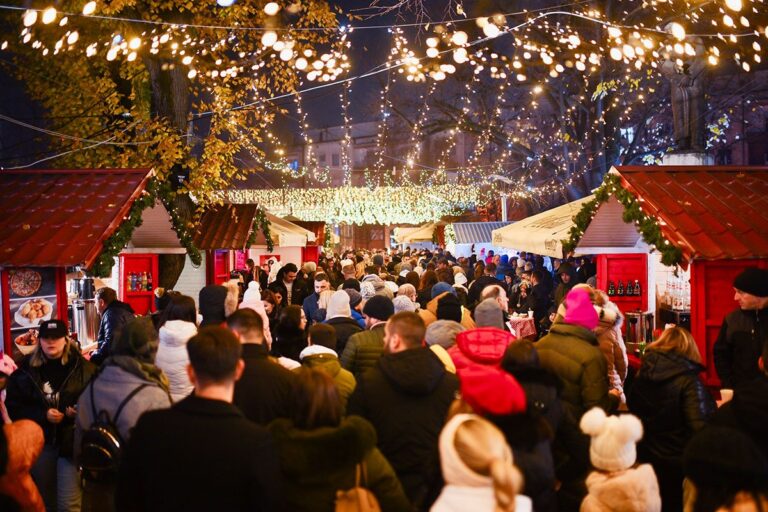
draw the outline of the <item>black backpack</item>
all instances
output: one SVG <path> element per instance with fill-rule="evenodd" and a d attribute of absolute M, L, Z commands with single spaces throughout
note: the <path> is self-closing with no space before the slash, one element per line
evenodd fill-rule
<path fill-rule="evenodd" d="M 144 383 L 133 389 L 119 405 L 115 413 L 114 418 L 110 418 L 109 414 L 106 410 L 96 411 L 94 397 L 95 378 L 91 383 L 90 390 L 91 406 L 94 419 L 89 429 L 84 430 L 81 441 L 81 451 L 79 461 L 79 466 L 83 479 L 94 482 L 115 482 L 120 464 L 124 443 L 117 427 L 117 422 L 124 407 L 136 394 L 150 384 Z"/>

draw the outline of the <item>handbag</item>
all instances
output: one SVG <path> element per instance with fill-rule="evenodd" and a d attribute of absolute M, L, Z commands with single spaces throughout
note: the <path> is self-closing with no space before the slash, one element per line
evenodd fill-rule
<path fill-rule="evenodd" d="M 338 490 L 336 494 L 335 507 L 335 512 L 380 512 L 381 508 L 375 496 L 370 490 L 366 488 L 367 482 L 367 473 L 364 461 L 356 465 L 355 487 L 347 490 Z"/>

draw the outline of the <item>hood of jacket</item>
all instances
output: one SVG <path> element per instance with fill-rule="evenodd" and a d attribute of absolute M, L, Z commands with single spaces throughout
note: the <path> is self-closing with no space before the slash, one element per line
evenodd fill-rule
<path fill-rule="evenodd" d="M 587 479 L 588 494 L 581 506 L 581 511 L 592 512 L 611 510 L 634 512 L 660 511 L 661 504 L 657 479 L 653 469 L 650 464 L 642 464 L 636 468 L 614 473 L 592 472 Z"/>
<path fill-rule="evenodd" d="M 337 353 L 333 350 L 323 346 L 317 345 L 310 345 L 302 350 L 299 357 L 303 365 L 309 366 L 311 368 L 318 368 L 326 371 L 331 377 L 335 378 L 341 370 L 340 362 Z"/>
<path fill-rule="evenodd" d="M 456 336 L 456 343 L 455 347 L 465 356 L 473 362 L 485 365 L 498 365 L 500 362 L 508 346 L 515 338 L 510 333 L 494 327 L 484 327 L 463 331 Z M 456 350 L 453 346 L 449 351 L 451 355 Z"/>
<path fill-rule="evenodd" d="M 288 477 L 305 474 L 309 471 L 320 473 L 336 471 L 339 467 L 355 465 L 363 459 L 366 454 L 376 446 L 377 438 L 373 426 L 365 419 L 355 416 L 350 416 L 343 419 L 339 427 L 325 427 L 312 430 L 297 429 L 289 419 L 278 419 L 269 424 L 269 429 L 279 447 L 282 470 Z"/>
<path fill-rule="evenodd" d="M 598 315 L 599 321 L 598 327 L 594 331 L 599 335 L 610 329 L 619 328 L 622 326 L 624 318 L 621 313 L 617 305 L 612 302 L 608 302 L 602 306 L 595 305 L 594 307 Z"/>
<path fill-rule="evenodd" d="M 557 335 L 577 338 L 586 342 L 597 347 L 598 343 L 595 333 L 581 326 L 573 324 L 566 323 L 562 321 L 558 322 L 556 321 L 552 326 L 549 333 Z"/>
<path fill-rule="evenodd" d="M 656 350 L 647 350 L 644 355 L 640 371 L 640 375 L 654 382 L 663 382 L 674 378 L 683 374 L 692 374 L 696 375 L 705 369 L 703 366 L 688 359 L 681 355 L 670 352 L 664 352 Z"/>
<path fill-rule="evenodd" d="M 424 347 L 406 350 L 393 354 L 383 354 L 377 363 L 387 380 L 399 391 L 406 394 L 420 396 L 432 393 L 441 382 L 446 373 L 445 367 L 435 353 Z"/>
<path fill-rule="evenodd" d="M 330 325 L 335 326 L 343 324 L 347 324 L 350 326 L 355 326 L 359 327 L 359 323 L 351 317 L 334 317 L 327 320 L 323 323 Z"/>
<path fill-rule="evenodd" d="M 177 347 L 185 345 L 189 339 L 197 333 L 197 326 L 193 323 L 181 320 L 169 320 L 159 329 L 159 340 L 162 345 Z"/>

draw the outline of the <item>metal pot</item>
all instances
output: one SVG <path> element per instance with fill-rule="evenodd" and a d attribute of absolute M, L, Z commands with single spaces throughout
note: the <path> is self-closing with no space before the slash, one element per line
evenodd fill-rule
<path fill-rule="evenodd" d="M 89 300 L 94 299 L 95 295 L 95 287 L 93 278 L 89 277 L 85 277 L 78 280 L 78 295 L 81 300 Z"/>

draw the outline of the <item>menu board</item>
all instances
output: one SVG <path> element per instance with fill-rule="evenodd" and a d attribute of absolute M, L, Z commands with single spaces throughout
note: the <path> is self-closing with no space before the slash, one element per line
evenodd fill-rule
<path fill-rule="evenodd" d="M 36 330 L 42 322 L 52 319 L 57 317 L 56 272 L 56 268 L 15 268 L 8 270 L 9 312 L 9 318 L 11 337 L 14 342 L 14 355 L 25 355 L 34 351 L 37 341 Z"/>

